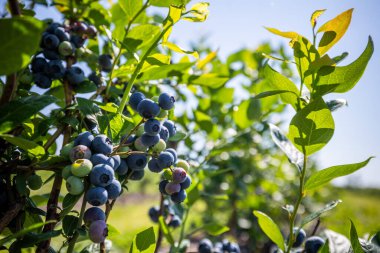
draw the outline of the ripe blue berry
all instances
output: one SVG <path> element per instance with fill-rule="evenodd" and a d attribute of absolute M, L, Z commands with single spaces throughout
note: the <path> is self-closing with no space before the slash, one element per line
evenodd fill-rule
<path fill-rule="evenodd" d="M 164 169 L 160 167 L 158 163 L 158 160 L 156 158 L 152 158 L 148 163 L 148 167 L 150 171 L 155 173 L 159 173 Z"/>
<path fill-rule="evenodd" d="M 176 150 L 172 148 L 169 148 L 164 151 L 168 152 L 172 154 L 174 159 L 174 163 L 178 162 L 177 161 L 177 154 Z"/>
<path fill-rule="evenodd" d="M 60 42 L 66 41 L 70 41 L 70 34 L 68 32 L 67 33 L 63 27 L 59 27 L 55 29 L 54 34 L 59 38 Z"/>
<path fill-rule="evenodd" d="M 105 164 L 100 164 L 95 166 L 94 166 L 90 174 L 90 180 L 93 185 L 98 186 L 105 187 L 109 185 L 113 181 L 114 177 L 114 170 L 109 166 Z"/>
<path fill-rule="evenodd" d="M 108 198 L 108 194 L 105 188 L 101 187 L 95 187 L 89 189 L 86 194 L 86 201 L 92 205 L 95 206 L 99 206 L 103 205 L 107 202 Z"/>
<path fill-rule="evenodd" d="M 86 33 L 90 38 L 94 38 L 97 34 L 97 30 L 95 26 L 91 25 L 89 25 L 86 31 Z"/>
<path fill-rule="evenodd" d="M 205 238 L 206 239 L 202 239 L 199 244 L 198 248 L 198 252 L 201 253 L 212 253 L 213 245 L 211 241 L 209 239 Z"/>
<path fill-rule="evenodd" d="M 159 134 L 161 139 L 165 141 L 166 142 L 168 141 L 169 137 L 169 133 L 168 129 L 164 126 L 163 127 L 162 125 L 161 130 Z"/>
<path fill-rule="evenodd" d="M 66 179 L 71 176 L 72 176 L 71 169 L 71 165 L 69 165 L 65 166 L 62 170 L 62 174 L 61 174 L 64 179 Z"/>
<path fill-rule="evenodd" d="M 148 119 L 156 117 L 159 113 L 160 112 L 160 108 L 157 103 L 149 99 L 143 99 L 138 105 L 137 110 L 142 117 Z"/>
<path fill-rule="evenodd" d="M 93 221 L 101 220 L 105 221 L 106 217 L 106 216 L 103 210 L 98 207 L 91 207 L 85 211 L 84 214 L 83 219 L 86 226 L 89 227 Z"/>
<path fill-rule="evenodd" d="M 95 137 L 93 141 L 92 140 L 91 149 L 96 153 L 101 153 L 105 155 L 111 154 L 113 147 L 111 140 L 105 135 L 99 135 Z"/>
<path fill-rule="evenodd" d="M 51 87 L 52 81 L 48 76 L 42 73 L 37 73 L 33 74 L 33 79 L 35 83 L 39 88 L 46 89 Z"/>
<path fill-rule="evenodd" d="M 178 215 L 174 215 L 170 221 L 168 225 L 169 226 L 175 228 L 179 227 L 180 226 L 182 222 L 179 216 Z"/>
<path fill-rule="evenodd" d="M 68 192 L 73 195 L 78 195 L 82 193 L 84 189 L 84 185 L 81 179 L 77 177 L 73 176 L 70 176 L 66 181 L 66 187 Z"/>
<path fill-rule="evenodd" d="M 91 157 L 91 151 L 87 146 L 81 145 L 76 145 L 70 152 L 70 160 L 73 162 L 78 159 L 90 159 Z"/>
<path fill-rule="evenodd" d="M 295 248 L 300 247 L 306 238 L 306 232 L 302 229 L 301 228 L 292 246 L 293 247 Z M 293 230 L 294 235 L 298 229 L 296 226 Z"/>
<path fill-rule="evenodd" d="M 86 159 L 78 159 L 74 161 L 74 162 L 71 166 L 71 172 L 74 176 L 81 177 L 87 176 L 90 172 L 93 166 L 93 165 L 90 160 Z"/>
<path fill-rule="evenodd" d="M 126 162 L 125 159 L 121 159 L 120 164 L 116 171 L 117 174 L 122 176 L 127 174 L 128 172 L 128 167 Z"/>
<path fill-rule="evenodd" d="M 158 164 L 162 169 L 167 168 L 168 168 L 174 164 L 174 158 L 172 154 L 164 151 L 163 153 L 162 151 L 158 157 Z"/>
<path fill-rule="evenodd" d="M 96 72 L 92 72 L 88 77 L 88 79 L 94 83 L 97 87 L 101 86 L 103 81 L 102 82 L 102 78 L 101 75 L 97 75 Z"/>
<path fill-rule="evenodd" d="M 108 195 L 108 199 L 116 199 L 121 193 L 121 185 L 119 181 L 115 179 L 106 187 L 106 188 Z"/>
<path fill-rule="evenodd" d="M 173 96 L 172 96 L 167 93 L 164 93 L 160 94 L 158 101 L 159 106 L 163 109 L 165 110 L 169 110 L 173 108 L 175 100 Z"/>
<path fill-rule="evenodd" d="M 162 180 L 159 184 L 159 190 L 161 194 L 165 195 L 169 194 L 165 191 L 166 185 L 170 182 L 167 180 Z"/>
<path fill-rule="evenodd" d="M 177 183 L 181 183 L 185 181 L 187 175 L 186 171 L 182 168 L 178 168 L 180 167 L 173 169 L 172 179 L 173 177 L 173 182 Z"/>
<path fill-rule="evenodd" d="M 104 241 L 108 234 L 108 231 L 106 222 L 102 220 L 99 220 L 92 222 L 89 228 L 89 236 L 91 241 L 95 243 L 100 243 Z"/>
<path fill-rule="evenodd" d="M 119 155 L 115 155 L 111 157 L 114 161 L 114 167 L 115 171 L 120 165 L 121 161 L 121 159 Z"/>
<path fill-rule="evenodd" d="M 54 79 L 58 79 L 63 77 L 65 72 L 65 69 L 63 65 L 61 60 L 53 60 L 48 63 L 47 74 L 50 78 Z"/>
<path fill-rule="evenodd" d="M 320 248 L 322 247 L 325 242 L 321 237 L 315 236 L 311 236 L 313 237 L 309 237 L 305 242 L 305 252 L 308 253 L 317 253 Z"/>
<path fill-rule="evenodd" d="M 156 223 L 158 222 L 159 214 L 159 208 L 157 207 L 152 207 L 150 208 L 148 213 L 151 220 Z"/>
<path fill-rule="evenodd" d="M 129 175 L 129 180 L 137 181 L 141 180 L 144 176 L 145 174 L 144 170 L 133 170 L 131 173 L 130 177 Z"/>
<path fill-rule="evenodd" d="M 60 56 L 57 50 L 52 50 L 44 49 L 43 52 L 42 51 L 44 57 L 49 60 L 59 60 L 60 58 Z"/>
<path fill-rule="evenodd" d="M 192 182 L 191 178 L 188 174 L 185 179 L 181 184 L 180 182 L 181 188 L 182 189 L 184 189 L 182 190 L 189 188 Z"/>
<path fill-rule="evenodd" d="M 98 63 L 102 71 L 106 72 L 110 72 L 112 68 L 113 63 L 112 62 L 112 56 L 108 54 L 103 54 L 98 57 Z"/>
<path fill-rule="evenodd" d="M 161 125 L 160 121 L 159 121 L 155 119 L 150 119 L 146 121 L 144 125 L 144 130 L 146 134 L 152 136 L 156 136 L 161 130 Z"/>
<path fill-rule="evenodd" d="M 140 92 L 136 92 L 132 94 L 129 99 L 129 104 L 133 110 L 137 111 L 138 106 L 140 102 L 144 99 L 145 99 L 145 97 L 143 93 Z"/>
<path fill-rule="evenodd" d="M 187 191 L 181 190 L 180 191 L 171 195 L 171 200 L 176 203 L 180 203 L 184 201 L 185 200 L 187 195 L 186 192 Z"/>
<path fill-rule="evenodd" d="M 144 133 L 141 137 L 141 142 L 144 146 L 148 147 L 152 147 L 157 144 L 160 140 L 160 139 L 159 135 L 155 135 L 153 136 L 149 135 L 146 133 Z"/>
<path fill-rule="evenodd" d="M 43 38 L 43 47 L 50 50 L 53 50 L 57 48 L 60 42 L 59 38 L 55 35 L 51 34 L 46 34 Z"/>
<path fill-rule="evenodd" d="M 37 57 L 33 59 L 31 63 L 31 69 L 33 73 L 37 73 L 44 72 L 47 70 L 48 64 L 46 60 L 44 58 L 40 57 Z"/>
<path fill-rule="evenodd" d="M 82 145 L 86 146 L 90 148 L 91 147 L 91 143 L 94 139 L 94 136 L 88 131 L 87 131 L 79 134 L 74 141 L 74 146 L 81 145 Z"/>
<path fill-rule="evenodd" d="M 71 35 L 70 42 L 72 42 L 76 48 L 80 48 L 84 46 L 85 40 L 85 39 L 81 37 L 83 36 L 74 35 L 72 37 Z"/>
<path fill-rule="evenodd" d="M 136 170 L 143 170 L 147 164 L 147 156 L 144 154 L 130 154 L 126 159 L 127 164 L 128 168 L 135 171 Z"/>
<path fill-rule="evenodd" d="M 115 162 L 112 158 L 100 153 L 92 155 L 90 159 L 93 165 L 95 166 L 101 164 L 105 164 L 111 166 L 113 168 L 115 168 Z"/>
<path fill-rule="evenodd" d="M 46 30 L 47 33 L 54 33 L 55 29 L 58 29 L 56 28 L 61 27 L 61 24 L 60 24 L 56 22 L 52 23 L 51 23 Z"/>
<path fill-rule="evenodd" d="M 75 86 L 78 85 L 86 79 L 85 75 L 82 69 L 78 67 L 74 66 L 66 70 L 66 77 L 68 81 L 70 84 Z"/>
<path fill-rule="evenodd" d="M 165 192 L 166 192 L 170 195 L 175 194 L 173 193 L 178 193 L 181 189 L 181 188 L 180 184 L 173 182 L 169 182 L 165 187 Z"/>
<path fill-rule="evenodd" d="M 166 120 L 163 124 L 163 126 L 164 126 L 168 129 L 169 133 L 169 137 L 171 137 L 175 135 L 176 133 L 176 128 L 174 122 L 170 120 Z"/>

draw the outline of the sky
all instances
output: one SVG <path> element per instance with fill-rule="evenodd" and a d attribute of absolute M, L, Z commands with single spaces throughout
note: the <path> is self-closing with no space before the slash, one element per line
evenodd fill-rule
<path fill-rule="evenodd" d="M 328 99 L 339 98 L 347 99 L 349 106 L 334 112 L 335 126 L 335 133 L 332 139 L 324 148 L 314 156 L 319 163 L 320 169 L 335 165 L 362 162 L 370 156 L 377 156 L 367 167 L 349 176 L 333 181 L 340 186 L 349 183 L 361 186 L 380 187 L 380 132 L 378 128 L 380 114 L 377 100 L 380 96 L 380 53 L 378 49 L 380 45 L 380 22 L 378 14 L 380 10 L 380 0 L 252 0 L 210 0 L 210 13 L 208 19 L 203 23 L 195 23 L 182 21 L 174 27 L 171 38 L 185 48 L 190 42 L 202 37 L 207 37 L 208 44 L 215 49 L 219 49 L 219 55 L 224 58 L 231 53 L 243 47 L 254 48 L 264 41 L 268 41 L 275 46 L 282 44 L 287 45 L 287 40 L 271 34 L 262 27 L 266 26 L 277 28 L 281 30 L 293 30 L 311 39 L 310 16 L 315 9 L 328 9 L 319 19 L 319 25 L 350 8 L 354 8 L 351 24 L 345 35 L 330 51 L 330 55 L 339 55 L 343 52 L 349 51 L 349 55 L 341 65 L 347 65 L 358 57 L 364 49 L 368 40 L 368 34 L 374 39 L 375 51 L 362 78 L 356 86 L 349 93 L 328 95 Z M 41 9 L 37 12 L 39 17 L 57 17 L 57 13 Z M 290 120 L 294 112 L 290 111 L 285 116 Z"/>

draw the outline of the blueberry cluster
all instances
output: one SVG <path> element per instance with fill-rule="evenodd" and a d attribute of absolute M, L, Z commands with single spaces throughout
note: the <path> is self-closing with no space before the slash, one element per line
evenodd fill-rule
<path fill-rule="evenodd" d="M 322 246 L 324 245 L 325 241 L 324 239 L 318 236 L 312 236 L 308 238 L 306 232 L 302 229 L 295 227 L 293 230 L 294 235 L 299 229 L 299 231 L 291 248 L 295 248 L 294 252 L 299 253 L 303 252 L 306 253 L 317 253 Z M 279 253 L 283 252 L 279 249 L 275 249 L 277 250 L 275 252 Z"/>
<path fill-rule="evenodd" d="M 176 134 L 176 128 L 174 122 L 170 120 L 165 120 L 162 122 L 158 119 L 164 119 L 167 115 L 167 110 L 171 110 L 174 106 L 175 98 L 167 93 L 161 93 L 155 100 L 147 99 L 141 92 L 135 92 L 130 96 L 129 105 L 136 111 L 147 121 L 137 129 L 135 136 L 131 136 L 124 142 L 134 150 L 145 152 L 149 149 L 155 154 L 151 160 L 143 159 L 144 155 L 135 154 L 128 156 L 127 163 L 129 168 L 136 171 L 143 169 L 148 161 L 148 167 L 151 172 L 158 173 L 163 171 L 166 176 L 159 184 L 159 189 L 162 194 L 170 195 L 173 202 L 180 203 L 186 199 L 186 189 L 191 185 L 191 179 L 187 172 L 189 168 L 189 164 L 185 161 L 177 158 L 177 154 L 175 150 L 171 148 L 166 149 L 166 144 L 170 138 Z M 140 166 L 137 165 L 136 160 L 140 159 Z"/>
<path fill-rule="evenodd" d="M 170 204 L 168 200 L 164 200 L 163 205 L 162 216 L 163 216 L 168 227 L 176 228 L 180 226 L 182 222 L 182 220 L 175 212 L 175 211 Z M 148 214 L 150 218 L 154 223 L 158 223 L 159 218 L 160 214 L 160 208 L 157 206 L 150 208 Z"/>
<path fill-rule="evenodd" d="M 221 242 L 216 242 L 214 246 L 210 239 L 204 238 L 206 239 L 202 239 L 199 243 L 198 250 L 199 253 L 240 253 L 240 248 L 238 244 L 225 239 Z"/>
<path fill-rule="evenodd" d="M 126 163 L 120 159 L 119 155 L 110 156 L 113 150 L 113 144 L 107 136 L 103 135 L 98 135 L 94 137 L 90 132 L 83 132 L 75 139 L 69 156 L 72 164 L 63 168 L 62 175 L 66 182 L 66 187 L 69 193 L 73 195 L 79 195 L 85 190 L 84 180 L 88 180 L 92 186 L 86 192 L 85 197 L 88 203 L 95 207 L 104 205 L 107 201 L 116 199 L 121 193 L 122 188 L 120 182 L 116 179 L 115 175 L 126 170 Z M 105 221 L 105 213 L 99 208 L 89 208 L 85 221 L 89 228 L 89 235 L 91 240 L 96 243 L 102 242 L 105 238 L 107 234 L 107 227 Z"/>

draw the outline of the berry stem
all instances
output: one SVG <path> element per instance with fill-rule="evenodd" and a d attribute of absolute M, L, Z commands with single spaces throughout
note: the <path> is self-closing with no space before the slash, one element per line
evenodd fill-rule
<path fill-rule="evenodd" d="M 162 230 L 160 224 L 158 227 L 158 234 L 157 238 L 156 247 L 154 253 L 158 253 L 159 250 L 162 242 L 163 235 Z M 162 216 L 163 214 L 163 213 L 164 205 L 163 207 L 164 198 L 163 194 L 160 194 L 160 203 L 159 216 Z"/>
<path fill-rule="evenodd" d="M 128 139 L 132 134 L 136 132 L 140 125 L 142 125 L 145 121 L 144 117 L 129 133 L 120 143 L 118 146 L 117 145 L 113 151 L 110 156 L 111 156 L 115 155 L 120 148 L 126 143 Z"/>

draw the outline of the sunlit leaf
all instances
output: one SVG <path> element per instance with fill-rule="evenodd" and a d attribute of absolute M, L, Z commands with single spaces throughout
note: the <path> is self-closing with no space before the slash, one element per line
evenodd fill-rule
<path fill-rule="evenodd" d="M 22 149 L 31 155 L 35 157 L 40 158 L 44 155 L 45 155 L 45 151 L 43 147 L 32 141 L 25 139 L 21 137 L 17 137 L 12 135 L 6 134 L 0 134 L 0 138 L 1 138 L 14 145 L 20 147 L 18 148 Z"/>
<path fill-rule="evenodd" d="M 164 30 L 166 30 L 165 34 L 163 35 L 162 40 L 163 43 L 168 41 L 168 39 L 172 31 L 172 26 L 177 22 L 180 20 L 182 12 L 182 7 L 179 7 L 172 5 L 169 8 L 169 12 L 167 17 L 164 22 Z"/>
<path fill-rule="evenodd" d="M 323 208 L 315 212 L 310 214 L 304 218 L 303 218 L 301 226 L 302 227 L 309 223 L 310 222 L 318 218 L 324 213 L 334 208 L 340 203 L 342 202 L 341 200 L 337 200 L 329 203 Z"/>
<path fill-rule="evenodd" d="M 228 231 L 229 231 L 229 227 L 215 223 L 204 224 L 203 228 L 207 233 L 213 236 L 217 236 Z"/>
<path fill-rule="evenodd" d="M 196 65 L 199 69 L 203 69 L 208 63 L 215 59 L 217 55 L 217 51 L 213 51 L 209 53 L 205 58 L 198 60 L 197 64 Z"/>
<path fill-rule="evenodd" d="M 209 4 L 210 3 L 205 2 L 201 2 L 193 5 L 190 10 L 186 12 L 186 15 L 181 19 L 194 22 L 203 22 L 207 19 L 209 12 L 208 8 Z"/>
<path fill-rule="evenodd" d="M 314 28 L 316 26 L 317 20 L 326 10 L 327 9 L 321 9 L 323 10 L 318 10 L 314 11 L 310 19 L 311 26 Z"/>
<path fill-rule="evenodd" d="M 253 214 L 257 217 L 259 225 L 265 234 L 281 249 L 284 250 L 285 246 L 284 243 L 284 239 L 282 235 L 280 230 L 274 221 L 268 216 L 266 214 L 259 211 L 254 211 Z"/>
<path fill-rule="evenodd" d="M 350 220 L 350 237 L 351 245 L 353 252 L 354 253 L 364 253 L 364 252 L 359 241 L 359 238 L 354 224 L 352 220 Z"/>
<path fill-rule="evenodd" d="M 156 238 L 155 233 L 153 227 L 151 227 L 139 233 L 134 237 L 129 253 L 153 253 L 155 252 L 156 244 Z"/>
<path fill-rule="evenodd" d="M 181 48 L 177 45 L 173 43 L 169 42 L 165 42 L 161 44 L 163 45 L 162 46 L 169 48 L 169 49 L 179 53 L 188 54 L 193 56 L 198 59 L 199 57 L 199 56 L 198 52 L 194 51 L 191 51 L 185 50 Z"/>
<path fill-rule="evenodd" d="M 294 32 L 284 32 L 274 28 L 266 27 L 264 28 L 266 29 L 270 32 L 276 35 L 278 35 L 285 38 L 293 39 L 297 39 L 299 35 L 298 33 Z"/>

